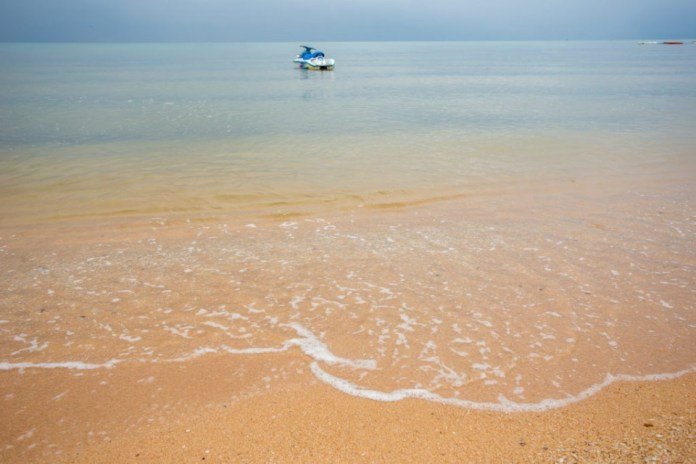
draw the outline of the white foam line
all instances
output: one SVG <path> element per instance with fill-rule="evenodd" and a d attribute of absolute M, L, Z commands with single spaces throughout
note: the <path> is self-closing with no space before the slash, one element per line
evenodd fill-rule
<path fill-rule="evenodd" d="M 166 360 L 166 362 L 184 362 L 203 356 L 207 354 L 224 352 L 230 354 L 240 355 L 247 354 L 260 354 L 277 353 L 287 351 L 291 345 L 287 341 L 282 347 L 254 347 L 238 349 L 239 348 L 233 348 L 226 345 L 222 345 L 218 348 L 205 347 L 199 348 L 188 354 Z"/>
<path fill-rule="evenodd" d="M 409 398 L 419 399 L 471 409 L 504 412 L 539 412 L 564 407 L 585 400 L 615 382 L 624 381 L 650 381 L 674 379 L 696 371 L 696 365 L 674 373 L 654 374 L 645 375 L 607 374 L 603 381 L 588 388 L 573 396 L 561 399 L 545 399 L 536 403 L 519 403 L 511 401 L 500 395 L 498 403 L 488 402 L 478 402 L 456 398 L 447 398 L 424 389 L 400 389 L 387 392 L 363 388 L 344 379 L 331 375 L 319 367 L 318 363 L 314 362 L 310 366 L 314 375 L 323 382 L 344 393 L 357 397 L 386 402 L 400 401 Z"/>
<path fill-rule="evenodd" d="M 98 364 L 79 362 L 81 361 L 49 362 L 36 363 L 30 362 L 0 362 L 0 370 L 5 370 L 7 371 L 17 369 L 21 370 L 26 369 L 40 368 L 47 369 L 59 369 L 82 370 L 91 370 L 103 368 L 111 369 L 117 364 L 124 360 L 113 359 L 104 363 Z"/>
<path fill-rule="evenodd" d="M 276 348 L 272 347 L 255 347 L 239 349 L 223 345 L 221 347 L 226 353 L 235 354 L 258 354 L 277 353 L 287 351 L 290 346 L 286 343 L 281 347 Z"/>
<path fill-rule="evenodd" d="M 696 366 L 692 365 L 688 368 L 672 373 L 651 374 L 645 375 L 607 374 L 602 382 L 591 386 L 575 395 L 560 399 L 545 399 L 536 403 L 521 403 L 510 401 L 501 394 L 496 402 L 479 402 L 456 398 L 448 398 L 422 388 L 400 389 L 387 392 L 365 388 L 328 373 L 319 366 L 318 361 L 333 365 L 337 364 L 360 369 L 376 369 L 376 361 L 367 359 L 352 360 L 336 356 L 308 329 L 296 322 L 285 325 L 295 330 L 300 337 L 286 341 L 281 347 L 255 347 L 238 349 L 223 345 L 218 348 L 203 347 L 195 350 L 190 354 L 167 360 L 171 362 L 181 362 L 197 358 L 206 354 L 224 352 L 232 354 L 261 354 L 285 352 L 293 346 L 299 347 L 301 351 L 314 360 L 310 366 L 313 373 L 319 380 L 346 394 L 357 397 L 386 402 L 400 401 L 409 398 L 418 399 L 470 409 L 504 412 L 539 412 L 564 407 L 587 399 L 613 383 L 621 381 L 652 381 L 674 379 L 696 371 Z M 124 360 L 113 359 L 104 363 L 94 364 L 75 361 L 38 363 L 26 362 L 13 363 L 9 362 L 0 362 L 0 370 L 27 369 L 31 368 L 88 370 L 113 367 Z"/>
<path fill-rule="evenodd" d="M 168 362 L 183 362 L 197 358 L 210 353 L 216 353 L 219 351 L 215 348 L 203 347 L 202 348 L 198 348 L 192 352 L 188 354 L 179 357 L 166 360 Z"/>
<path fill-rule="evenodd" d="M 292 339 L 286 342 L 287 345 L 294 345 L 298 347 L 308 356 L 317 361 L 321 361 L 333 365 L 338 364 L 360 369 L 376 369 L 376 361 L 368 359 L 359 359 L 355 360 L 339 357 L 333 354 L 324 343 L 319 340 L 312 332 L 303 326 L 297 323 L 285 324 L 296 331 L 301 338 Z"/>
<path fill-rule="evenodd" d="M 287 351 L 294 346 L 298 347 L 303 353 L 312 358 L 315 362 L 318 361 L 333 365 L 342 365 L 354 368 L 363 369 L 376 369 L 376 363 L 374 360 L 364 359 L 355 360 L 339 357 L 333 354 L 324 343 L 319 340 L 310 330 L 298 323 L 289 323 L 284 325 L 293 329 L 301 337 L 288 340 L 279 347 L 264 347 L 234 348 L 224 345 L 217 348 L 205 347 L 199 348 L 188 354 L 175 358 L 169 359 L 168 362 L 182 362 L 197 358 L 206 354 L 224 352 L 231 354 L 257 354 L 278 353 Z"/>
<path fill-rule="evenodd" d="M 337 364 L 360 369 L 376 369 L 376 362 L 372 360 L 353 360 L 335 356 L 324 343 L 319 340 L 308 328 L 296 323 L 291 323 L 286 326 L 294 329 L 301 338 L 288 339 L 281 347 L 263 347 L 233 348 L 226 345 L 221 345 L 217 348 L 209 347 L 200 347 L 187 354 L 166 360 L 166 362 L 183 362 L 198 358 L 207 354 L 224 352 L 230 354 L 259 354 L 278 353 L 287 351 L 294 346 L 298 347 L 303 353 L 312 358 L 315 362 L 319 361 L 333 365 Z M 111 360 L 101 364 L 92 364 L 73 361 L 48 363 L 32 363 L 28 362 L 20 363 L 0 362 L 0 370 L 35 368 L 60 368 L 85 370 L 103 368 L 110 368 L 122 360 Z M 150 362 L 158 362 L 154 360 Z"/>

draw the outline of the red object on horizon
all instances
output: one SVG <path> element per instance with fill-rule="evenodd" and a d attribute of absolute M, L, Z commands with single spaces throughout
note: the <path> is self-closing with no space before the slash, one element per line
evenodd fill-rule
<path fill-rule="evenodd" d="M 685 43 L 681 41 L 664 41 L 663 44 L 670 45 L 682 45 Z"/>

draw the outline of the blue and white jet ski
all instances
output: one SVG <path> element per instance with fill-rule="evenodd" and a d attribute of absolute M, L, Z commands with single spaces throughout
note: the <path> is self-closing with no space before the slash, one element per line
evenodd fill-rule
<path fill-rule="evenodd" d="M 298 64 L 301 69 L 316 70 L 333 70 L 335 65 L 335 60 L 326 58 L 324 53 L 312 47 L 301 45 L 304 50 L 302 53 L 297 55 L 293 62 Z"/>

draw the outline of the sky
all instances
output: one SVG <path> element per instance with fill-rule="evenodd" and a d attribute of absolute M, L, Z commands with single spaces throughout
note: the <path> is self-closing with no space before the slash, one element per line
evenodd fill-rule
<path fill-rule="evenodd" d="M 396 0 L 53 0 L 0 0 L 0 41 L 61 42 L 217 42 L 240 41 L 339 41 L 402 40 L 514 40 L 659 39 L 696 37 L 696 0 Z"/>

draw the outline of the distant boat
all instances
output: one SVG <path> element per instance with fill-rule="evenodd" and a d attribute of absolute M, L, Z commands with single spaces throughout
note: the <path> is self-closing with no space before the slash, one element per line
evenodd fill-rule
<path fill-rule="evenodd" d="M 326 59 L 324 52 L 321 51 L 309 46 L 301 45 L 304 51 L 297 55 L 293 62 L 298 64 L 301 69 L 318 70 L 333 70 L 335 65 L 335 59 Z"/>
<path fill-rule="evenodd" d="M 682 41 L 642 41 L 638 44 L 643 45 L 663 44 L 666 45 L 682 45 L 685 43 Z"/>

